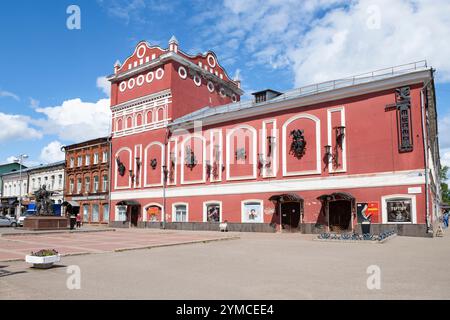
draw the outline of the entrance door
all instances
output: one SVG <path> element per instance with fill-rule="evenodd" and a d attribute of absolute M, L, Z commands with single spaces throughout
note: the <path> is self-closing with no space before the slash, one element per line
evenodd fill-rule
<path fill-rule="evenodd" d="M 329 227 L 331 232 L 343 232 L 351 230 L 351 201 L 345 200 L 340 200 L 329 202 Z"/>
<path fill-rule="evenodd" d="M 137 227 L 138 223 L 139 210 L 138 206 L 133 206 L 135 205 L 131 206 L 131 220 L 130 218 L 131 226 L 133 227 Z"/>
<path fill-rule="evenodd" d="M 286 202 L 281 204 L 282 222 L 284 230 L 285 229 L 294 231 L 298 229 L 299 224 L 300 220 L 300 203 L 298 202 Z"/>

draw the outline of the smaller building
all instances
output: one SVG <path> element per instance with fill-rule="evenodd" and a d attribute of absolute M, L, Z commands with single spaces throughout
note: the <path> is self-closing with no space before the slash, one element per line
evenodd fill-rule
<path fill-rule="evenodd" d="M 64 190 L 64 178 L 65 160 L 57 162 L 29 168 L 27 172 L 29 180 L 28 197 L 31 201 L 36 200 L 34 195 L 37 190 L 44 185 L 48 191 L 52 192 L 52 196 L 50 198 L 54 204 L 62 204 L 63 200 Z"/>
<path fill-rule="evenodd" d="M 83 223 L 96 224 L 109 223 L 109 181 L 110 141 L 109 137 L 103 137 L 70 145 L 64 147 L 66 163 L 64 199 L 63 208 L 72 213 L 74 212 L 82 215 Z"/>
<path fill-rule="evenodd" d="M 15 164 L 8 164 L 9 172 L 3 173 L 1 176 L 2 184 L 1 211 L 2 215 L 9 215 L 11 216 L 16 215 L 16 216 L 20 215 L 19 208 L 19 200 L 21 200 L 22 208 L 22 212 L 25 208 L 25 205 L 29 203 L 28 192 L 28 168 L 22 165 L 22 167 L 20 170 L 20 165 L 14 166 Z"/>

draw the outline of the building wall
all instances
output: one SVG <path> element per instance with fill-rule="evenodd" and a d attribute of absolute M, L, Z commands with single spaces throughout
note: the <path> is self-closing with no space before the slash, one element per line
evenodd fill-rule
<path fill-rule="evenodd" d="M 45 184 L 48 191 L 55 192 L 50 198 L 58 204 L 62 203 L 63 199 L 64 187 L 65 184 L 64 179 L 65 174 L 64 169 L 64 163 L 60 167 L 51 167 L 44 169 L 38 169 L 30 170 L 29 175 L 29 179 L 28 194 L 31 196 L 43 185 Z"/>
<path fill-rule="evenodd" d="M 109 220 L 105 206 L 109 206 L 109 156 L 109 142 L 102 138 L 101 141 L 97 140 L 93 141 L 92 144 L 84 143 L 81 145 L 74 145 L 66 147 L 66 165 L 65 188 L 64 197 L 66 201 L 76 201 L 80 205 L 79 210 L 85 223 L 107 223 Z M 98 177 L 98 186 L 97 190 L 94 189 L 95 185 L 95 177 Z M 94 164 L 94 159 L 96 152 L 98 155 L 98 163 Z M 86 166 L 86 156 L 89 156 L 89 164 Z M 78 158 L 81 157 L 82 161 L 81 165 L 78 165 Z M 98 215 L 94 214 L 94 208 L 98 208 Z M 81 179 L 81 186 L 79 189 L 78 180 Z M 104 152 L 108 157 L 103 158 Z M 72 159 L 74 159 L 73 167 L 71 164 Z"/>

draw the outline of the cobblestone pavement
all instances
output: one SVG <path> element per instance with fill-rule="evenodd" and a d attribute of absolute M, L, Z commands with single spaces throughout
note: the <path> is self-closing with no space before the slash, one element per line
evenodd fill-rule
<path fill-rule="evenodd" d="M 450 299 L 450 233 L 447 229 L 445 237 L 432 239 L 426 238 L 396 237 L 382 244 L 335 243 L 312 241 L 312 235 L 245 233 L 239 234 L 240 239 L 138 250 L 62 257 L 60 264 L 49 270 L 32 269 L 22 261 L 0 262 L 0 299 L 214 299 L 446 299 Z M 148 239 L 184 239 L 218 237 L 218 232 L 126 230 L 101 234 L 79 235 L 67 242 L 76 240 L 76 247 L 84 247 L 88 244 L 82 240 L 87 236 L 96 247 L 91 250 L 104 250 L 110 241 L 124 242 L 119 246 L 131 245 L 130 239 L 139 244 Z M 368 266 L 379 266 L 381 289 L 368 290 Z M 80 290 L 70 290 L 67 286 L 70 275 L 67 267 L 75 265 L 80 268 Z M 112 234 L 119 237 L 115 240 L 111 238 Z"/>

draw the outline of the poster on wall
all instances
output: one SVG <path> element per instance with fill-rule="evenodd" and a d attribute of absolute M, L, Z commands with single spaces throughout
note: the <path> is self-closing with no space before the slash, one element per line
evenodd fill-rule
<path fill-rule="evenodd" d="M 369 221 L 372 223 L 378 223 L 379 221 L 379 203 L 377 202 L 367 202 L 363 203 L 357 203 L 357 221 L 358 223 L 362 223 L 364 221 Z"/>
<path fill-rule="evenodd" d="M 392 199 L 394 200 L 390 200 L 386 201 L 388 222 L 412 222 L 411 217 L 411 208 L 412 208 L 410 199 Z"/>
<path fill-rule="evenodd" d="M 158 221 L 158 217 L 160 213 L 160 208 L 156 206 L 151 206 L 147 208 L 147 220 L 153 222 Z"/>
<path fill-rule="evenodd" d="M 243 222 L 263 222 L 262 208 L 260 203 L 246 203 L 244 206 L 244 211 Z"/>
<path fill-rule="evenodd" d="M 220 222 L 220 205 L 216 204 L 211 204 L 207 205 L 207 222 Z"/>

